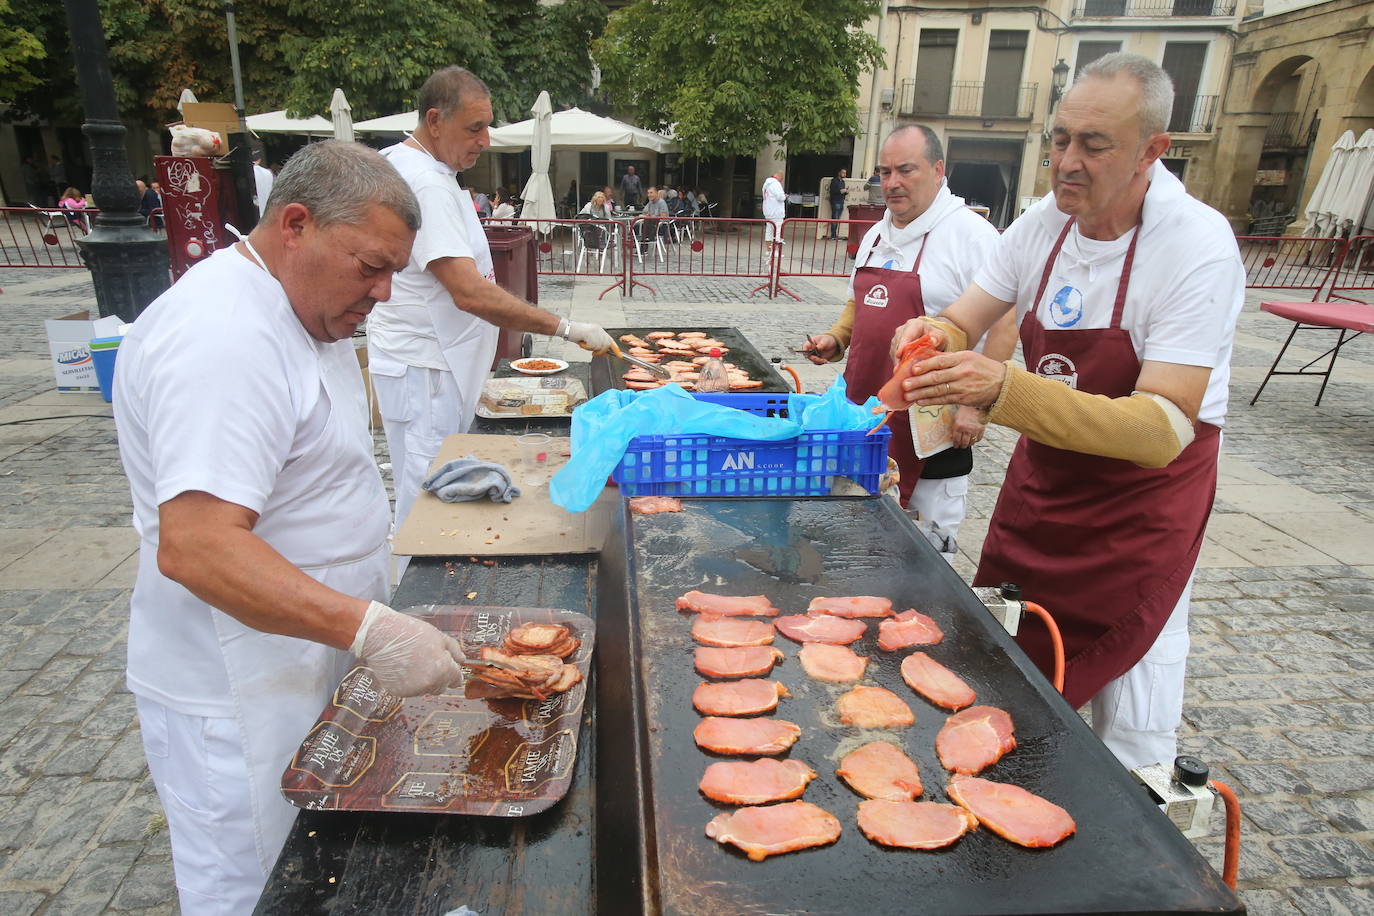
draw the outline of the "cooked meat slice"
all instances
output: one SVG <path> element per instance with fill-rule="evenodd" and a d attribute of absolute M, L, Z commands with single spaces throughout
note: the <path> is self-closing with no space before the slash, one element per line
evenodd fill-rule
<path fill-rule="evenodd" d="M 691 339 L 693 338 L 704 339 L 708 337 L 707 332 L 693 331 L 687 332 L 678 332 L 676 336 L 680 339 L 685 340 Z"/>
<path fill-rule="evenodd" d="M 565 640 L 547 651 L 547 654 L 554 655 L 564 659 L 568 658 L 574 652 L 580 647 L 581 643 L 580 639 L 570 636 Z"/>
<path fill-rule="evenodd" d="M 909 726 L 915 723 L 915 717 L 910 708 L 895 694 L 884 688 L 858 685 L 837 699 L 841 722 L 861 728 L 882 728 Z"/>
<path fill-rule="evenodd" d="M 818 597 L 811 600 L 808 611 L 812 613 L 848 618 L 890 617 L 894 614 L 891 599 L 872 596 L 852 596 L 850 597 Z"/>
<path fill-rule="evenodd" d="M 648 390 L 657 388 L 663 386 L 664 382 L 660 380 L 650 381 L 641 381 L 632 379 L 628 379 L 624 382 L 626 389 L 639 390 Z"/>
<path fill-rule="evenodd" d="M 737 382 L 731 379 L 730 384 L 731 390 L 742 390 L 760 388 L 764 386 L 761 380 L 751 380 Z"/>
<path fill-rule="evenodd" d="M 977 828 L 977 819 L 964 808 L 940 803 L 903 800 L 870 799 L 859 803 L 857 817 L 858 827 L 869 839 L 886 846 L 923 850 L 939 849 L 954 843 L 967 832 Z"/>
<path fill-rule="evenodd" d="M 882 621 L 879 625 L 878 647 L 888 651 L 894 651 L 914 645 L 925 645 L 938 643 L 943 639 L 943 633 L 934 620 L 912 609 L 897 615 L 893 619 Z"/>
<path fill-rule="evenodd" d="M 784 685 L 775 681 L 764 679 L 744 679 L 718 683 L 702 683 L 695 689 L 692 700 L 694 708 L 705 715 L 716 716 L 755 716 L 771 712 L 776 709 L 779 699 L 791 695 Z"/>
<path fill-rule="evenodd" d="M 775 633 L 773 622 L 763 620 L 755 620 L 737 617 L 723 617 L 718 615 L 702 613 L 694 619 L 691 632 L 694 639 L 703 645 L 723 647 L 763 646 L 772 644 Z"/>
<path fill-rule="evenodd" d="M 660 331 L 652 331 L 643 336 L 649 340 L 657 341 L 676 337 L 676 332 Z"/>
<path fill-rule="evenodd" d="M 1016 747 L 1011 717 L 1003 709 L 982 705 L 970 707 L 949 717 L 936 737 L 936 750 L 943 766 L 952 771 L 965 774 L 975 774 L 993 764 Z"/>
<path fill-rule="evenodd" d="M 801 728 L 790 721 L 767 718 L 745 718 L 706 717 L 694 728 L 694 739 L 698 746 L 706 750 L 722 754 L 745 756 L 776 755 L 786 752 L 800 737 Z"/>
<path fill-rule="evenodd" d="M 954 775 L 947 787 L 948 796 L 972 814 L 980 823 L 1010 842 L 1029 848 L 1049 847 L 1055 845 L 1075 832 L 1077 825 L 1065 809 L 1020 787 L 966 775 Z"/>
<path fill-rule="evenodd" d="M 641 338 L 631 333 L 627 333 L 619 336 L 619 341 L 633 347 L 636 346 L 644 346 L 646 342 Z"/>
<path fill-rule="evenodd" d="M 901 666 L 902 678 L 911 688 L 936 705 L 953 710 L 968 706 L 976 701 L 976 693 L 958 676 L 925 653 L 917 651 L 904 659 Z"/>
<path fill-rule="evenodd" d="M 567 626 L 559 624 L 535 623 L 525 623 L 512 628 L 504 639 L 506 651 L 518 654 L 540 654 L 558 645 L 568 639 L 571 633 Z"/>
<path fill-rule="evenodd" d="M 848 682 L 857 681 L 862 677 L 868 661 L 866 657 L 858 656 L 850 647 L 814 642 L 809 642 L 804 644 L 798 655 L 798 659 L 808 675 L 818 680 L 837 682 Z"/>
<path fill-rule="evenodd" d="M 756 805 L 799 798 L 804 792 L 808 783 L 817 777 L 816 772 L 804 762 L 794 759 L 782 760 L 764 758 L 753 761 L 720 761 L 708 766 L 698 789 L 709 798 L 721 802 L 740 805 Z"/>
<path fill-rule="evenodd" d="M 721 678 L 740 678 L 767 675 L 785 656 L 779 649 L 770 646 L 721 648 L 715 647 L 698 647 L 695 651 L 695 667 L 698 672 L 708 677 Z"/>
<path fill-rule="evenodd" d="M 801 643 L 818 642 L 842 645 L 852 643 L 862 637 L 866 630 L 866 624 L 860 620 L 848 620 L 827 615 L 798 615 L 779 616 L 775 621 L 778 631 L 790 639 Z"/>
<path fill-rule="evenodd" d="M 692 590 L 677 599 L 676 606 L 679 611 L 714 614 L 721 616 L 776 616 L 779 612 L 764 595 L 748 596 L 727 596 Z"/>
<path fill-rule="evenodd" d="M 668 512 L 679 512 L 683 511 L 681 500 L 675 497 L 663 496 L 641 496 L 628 499 L 629 508 L 632 513 L 640 515 L 647 515 Z"/>
<path fill-rule="evenodd" d="M 622 379 L 628 382 L 639 382 L 654 381 L 655 377 L 646 370 L 638 367 L 635 367 L 622 374 Z"/>
<path fill-rule="evenodd" d="M 711 820 L 706 827 L 707 835 L 721 843 L 730 843 L 744 851 L 752 861 L 760 861 L 769 856 L 832 843 L 840 836 L 841 828 L 839 820 L 818 806 L 801 800 L 772 806 L 743 808 L 731 813 L 722 813 Z"/>
<path fill-rule="evenodd" d="M 836 773 L 859 794 L 871 799 L 910 800 L 920 796 L 923 789 L 917 766 L 900 748 L 886 741 L 873 741 L 847 754 L 841 761 Z"/>

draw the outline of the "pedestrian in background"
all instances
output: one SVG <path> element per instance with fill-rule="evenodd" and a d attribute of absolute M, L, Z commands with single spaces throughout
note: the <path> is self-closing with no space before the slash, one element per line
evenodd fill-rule
<path fill-rule="evenodd" d="M 838 239 L 838 223 L 844 210 L 847 191 L 845 184 L 845 180 L 847 176 L 847 170 L 840 168 L 831 182 L 829 188 L 829 200 L 832 220 L 829 237 L 832 241 Z"/>
<path fill-rule="evenodd" d="M 620 182 L 624 205 L 628 207 L 635 207 L 639 204 L 642 193 L 642 185 L 640 176 L 636 173 L 636 166 L 630 165 Z"/>

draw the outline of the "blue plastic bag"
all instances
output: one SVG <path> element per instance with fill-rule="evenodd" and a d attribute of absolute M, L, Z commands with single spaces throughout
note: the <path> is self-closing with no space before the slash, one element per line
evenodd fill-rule
<path fill-rule="evenodd" d="M 764 441 L 774 441 L 792 438 L 803 432 L 800 424 L 788 419 L 760 416 L 735 408 L 699 401 L 675 383 L 641 393 L 610 389 L 576 408 L 572 420 L 572 457 L 550 481 L 550 501 L 573 513 L 587 510 L 602 491 L 609 476 L 620 463 L 633 437 L 641 435 L 700 434 Z"/>
<path fill-rule="evenodd" d="M 854 404 L 848 399 L 844 376 L 838 376 L 825 393 L 820 395 L 798 393 L 790 394 L 788 400 L 789 417 L 800 422 L 803 431 L 824 430 L 868 430 L 877 423 L 872 410 L 881 406 L 877 397 L 871 396 L 861 405 Z"/>

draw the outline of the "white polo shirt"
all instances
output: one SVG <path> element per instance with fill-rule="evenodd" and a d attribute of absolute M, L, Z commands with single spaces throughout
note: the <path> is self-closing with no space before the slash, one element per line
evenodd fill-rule
<path fill-rule="evenodd" d="M 1177 178 L 1157 161 L 1152 167 L 1121 326 L 1129 331 L 1138 359 L 1212 368 L 1198 419 L 1222 427 L 1226 415 L 1232 345 L 1238 317 L 1244 302 L 1245 274 L 1235 237 L 1226 219 L 1219 212 L 1188 195 Z M 1049 329 L 1096 329 L 1109 327 L 1124 259 L 1133 233 L 1105 242 L 1084 238 L 1074 225 L 1065 240 L 1040 303 L 1032 303 L 1050 252 L 1069 217 L 1058 210 L 1051 194 L 1035 204 L 1004 232 L 992 256 L 974 281 L 995 298 L 1016 303 L 1018 322 L 1033 306 L 1042 325 Z"/>

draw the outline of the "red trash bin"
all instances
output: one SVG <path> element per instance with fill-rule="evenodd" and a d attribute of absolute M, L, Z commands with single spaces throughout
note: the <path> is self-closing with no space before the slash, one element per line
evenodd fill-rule
<path fill-rule="evenodd" d="M 492 257 L 496 283 L 508 292 L 534 305 L 538 303 L 537 251 L 535 234 L 530 228 L 522 227 L 486 226 L 485 229 Z M 492 368 L 496 368 L 501 359 L 516 359 L 526 355 L 524 344 L 527 333 L 501 328 Z"/>
<path fill-rule="evenodd" d="M 882 219 L 886 206 L 865 204 L 850 204 L 848 208 L 849 214 L 848 218 L 853 221 L 849 224 L 846 250 L 848 257 L 855 258 L 862 239 L 872 225 Z"/>

